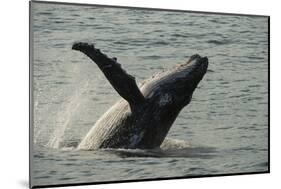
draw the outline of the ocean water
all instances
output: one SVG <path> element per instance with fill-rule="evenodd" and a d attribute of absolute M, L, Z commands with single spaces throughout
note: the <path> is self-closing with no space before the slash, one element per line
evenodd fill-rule
<path fill-rule="evenodd" d="M 258 17 L 206 14 L 128 9 L 101 7 L 32 3 L 33 69 L 33 98 L 32 168 L 31 173 L 33 185 L 44 185 L 93 182 L 172 177 L 258 172 L 268 171 L 268 26 L 267 17 Z M 123 68 L 140 82 L 144 79 L 160 71 L 184 62 L 192 55 L 196 53 L 209 58 L 209 66 L 208 71 L 194 93 L 191 103 L 183 109 L 173 125 L 161 149 L 153 150 L 130 150 L 118 149 L 90 151 L 76 150 L 77 145 L 104 112 L 114 104 L 120 97 L 110 85 L 96 65 L 82 53 L 71 50 L 72 44 L 77 41 L 92 42 L 106 54 L 111 57 L 117 57 Z"/>

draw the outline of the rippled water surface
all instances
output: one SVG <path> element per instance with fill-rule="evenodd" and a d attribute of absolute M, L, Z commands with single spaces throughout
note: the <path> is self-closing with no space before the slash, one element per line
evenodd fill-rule
<path fill-rule="evenodd" d="M 32 170 L 33 184 L 38 185 L 92 182 L 171 177 L 268 171 L 268 25 L 267 17 L 258 17 L 200 14 L 190 13 L 112 8 L 33 3 L 33 76 L 34 116 Z M 96 46 L 109 56 L 117 57 L 122 66 L 140 82 L 154 73 L 186 61 L 188 57 L 196 53 L 209 58 L 209 70 L 194 93 L 191 103 L 183 109 L 171 129 L 161 149 L 147 151 L 118 149 L 114 150 L 82 151 L 75 148 L 99 117 L 120 98 L 95 64 L 87 57 L 81 53 L 70 49 L 74 41 L 94 42 Z"/>

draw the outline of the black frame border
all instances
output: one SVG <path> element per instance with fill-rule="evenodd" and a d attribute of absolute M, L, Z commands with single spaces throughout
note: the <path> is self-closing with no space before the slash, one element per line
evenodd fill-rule
<path fill-rule="evenodd" d="M 270 110 L 270 16 L 268 15 L 249 14 L 231 13 L 218 12 L 198 11 L 185 10 L 169 9 L 158 8 L 138 7 L 127 6 L 111 5 L 92 4 L 86 3 L 74 3 L 66 2 L 50 1 L 30 0 L 29 3 L 29 188 L 39 188 L 62 187 L 77 186 L 94 185 L 103 184 L 126 183 L 137 182 L 152 181 L 173 180 L 177 179 L 204 178 L 231 176 L 249 175 L 258 174 L 266 174 L 270 173 Z M 169 177 L 155 178 L 143 179 L 121 180 L 112 181 L 90 182 L 62 184 L 38 185 L 32 185 L 31 181 L 32 179 L 32 164 L 33 156 L 32 152 L 33 148 L 33 89 L 33 28 L 32 30 L 33 25 L 32 18 L 33 20 L 32 7 L 32 3 L 49 4 L 67 5 L 78 6 L 90 6 L 111 8 L 132 9 L 144 10 L 159 11 L 167 11 L 174 12 L 193 13 L 202 14 L 221 15 L 241 16 L 256 17 L 264 17 L 268 19 L 268 170 L 266 171 L 235 173 L 216 174 L 206 175 L 181 176 L 177 177 Z"/>

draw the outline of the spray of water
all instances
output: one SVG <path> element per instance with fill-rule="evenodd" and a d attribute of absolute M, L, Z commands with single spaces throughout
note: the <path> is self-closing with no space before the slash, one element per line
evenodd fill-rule
<path fill-rule="evenodd" d="M 56 120 L 57 125 L 46 146 L 50 148 L 61 148 L 64 140 L 65 133 L 69 126 L 71 122 L 73 116 L 77 111 L 78 107 L 80 106 L 81 100 L 81 96 L 88 87 L 89 83 L 89 81 L 85 81 L 83 86 L 74 92 L 72 96 L 71 96 L 62 104 L 60 109 L 57 115 L 57 122 Z"/>

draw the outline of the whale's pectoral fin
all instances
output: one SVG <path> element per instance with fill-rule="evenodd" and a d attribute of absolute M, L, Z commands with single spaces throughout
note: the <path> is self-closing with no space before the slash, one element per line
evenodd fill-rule
<path fill-rule="evenodd" d="M 133 106 L 141 103 L 145 100 L 143 95 L 140 91 L 136 83 L 135 78 L 127 73 L 126 72 L 126 71 L 122 69 L 120 64 L 118 63 L 116 58 L 109 58 L 98 49 L 95 48 L 93 44 L 84 43 L 78 42 L 80 43 L 74 43 L 72 47 L 73 50 L 77 50 L 82 52 L 85 54 L 94 61 L 104 74 L 114 88 L 119 94 L 121 96 L 126 100 L 129 102 L 130 106 Z"/>

